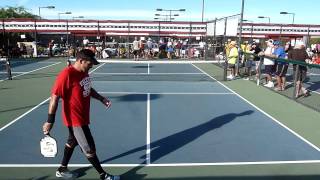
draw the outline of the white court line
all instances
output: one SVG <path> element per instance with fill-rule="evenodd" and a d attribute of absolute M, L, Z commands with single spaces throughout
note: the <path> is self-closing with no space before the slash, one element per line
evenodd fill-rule
<path fill-rule="evenodd" d="M 150 114 L 150 93 L 148 93 L 147 96 L 147 122 L 146 141 L 147 146 L 146 153 L 146 163 L 147 165 L 151 164 L 151 146 L 150 148 L 151 140 L 151 131 L 150 126 L 151 128 L 150 123 L 151 123 Z"/>
<path fill-rule="evenodd" d="M 15 73 L 19 74 L 24 73 L 28 73 L 25 71 L 21 72 L 17 71 L 13 71 L 10 73 Z M 0 74 L 8 74 L 8 72 L 0 72 Z"/>
<path fill-rule="evenodd" d="M 148 73 L 108 73 L 96 72 L 93 74 L 102 75 L 203 75 L 203 73 L 150 73 L 148 69 Z"/>
<path fill-rule="evenodd" d="M 146 167 L 178 167 L 199 166 L 237 166 L 258 165 L 271 165 L 292 164 L 316 164 L 320 163 L 320 160 L 308 160 L 302 161 L 304 160 L 300 160 L 296 161 L 268 161 L 248 162 L 231 162 L 211 163 L 174 163 L 154 164 L 101 164 L 102 167 L 139 167 L 137 166 Z M 60 164 L 0 164 L 0 167 L 52 167 L 58 167 L 62 165 Z M 93 165 L 89 164 L 70 164 L 67 166 L 72 167 L 89 167 Z"/>
<path fill-rule="evenodd" d="M 93 73 L 95 71 L 105 65 L 105 63 L 103 63 L 101 64 L 89 72 L 89 74 Z"/>
<path fill-rule="evenodd" d="M 224 87 L 235 94 L 243 100 L 261 112 L 284 128 L 296 136 L 309 145 L 318 151 L 320 151 L 320 149 L 316 146 L 310 142 L 294 131 L 279 121 L 277 120 L 273 117 L 258 107 L 246 99 L 241 96 L 237 93 L 222 83 L 214 78 L 215 77 L 210 76 L 209 74 L 205 72 L 201 69 L 194 65 L 193 66 L 195 67 L 205 74 L 209 76 L 211 78 L 216 81 Z"/>
<path fill-rule="evenodd" d="M 230 92 L 226 93 L 222 92 L 223 93 L 207 92 L 193 92 L 187 93 L 189 92 L 184 93 L 178 92 L 112 92 L 104 91 L 100 91 L 97 93 L 106 94 L 143 94 L 143 95 L 147 94 L 166 95 L 235 95 L 235 94 Z"/>
<path fill-rule="evenodd" d="M 31 71 L 25 72 L 21 74 L 13 76 L 11 77 L 14 78 L 27 74 L 37 71 L 43 69 L 56 65 L 61 63 L 62 62 L 59 62 L 46 66 L 39 68 L 36 69 Z M 4 81 L 5 80 L 0 80 L 0 82 Z"/>
<path fill-rule="evenodd" d="M 10 61 L 10 64 L 14 64 L 21 63 L 22 65 L 35 64 L 51 64 L 57 62 L 55 61 Z M 25 64 L 22 64 L 23 63 Z"/>
<path fill-rule="evenodd" d="M 148 71 L 147 71 L 149 75 L 150 73 L 150 63 L 148 63 Z"/>
<path fill-rule="evenodd" d="M 0 131 L 0 132 L 3 131 L 3 130 L 11 125 L 26 115 L 40 106 L 48 101 L 50 98 L 47 98 L 47 99 L 43 101 L 39 104 L 34 107 L 18 117 L 6 125 L 1 128 Z"/>
<path fill-rule="evenodd" d="M 23 114 L 18 117 L 4 126 L 0 129 L 0 132 L 4 130 L 4 129 L 8 127 L 22 118 L 37 108 L 43 104 L 50 99 L 50 97 L 48 98 L 40 103 L 40 104 L 37 105 Z M 93 72 L 97 69 L 104 65 L 105 64 L 101 64 L 101 65 L 97 67 L 90 72 L 89 73 L 89 74 Z M 60 61 L 59 63 L 61 63 Z"/>

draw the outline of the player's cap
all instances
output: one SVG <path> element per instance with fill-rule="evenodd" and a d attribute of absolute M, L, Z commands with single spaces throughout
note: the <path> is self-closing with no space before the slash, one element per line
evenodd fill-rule
<path fill-rule="evenodd" d="M 82 50 L 78 52 L 76 57 L 77 61 L 79 59 L 84 59 L 90 61 L 95 65 L 99 64 L 99 63 L 95 57 L 95 53 L 92 50 L 88 49 L 82 49 Z"/>

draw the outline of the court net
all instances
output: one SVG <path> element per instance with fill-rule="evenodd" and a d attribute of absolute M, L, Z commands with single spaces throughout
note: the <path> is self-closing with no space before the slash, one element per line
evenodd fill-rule
<path fill-rule="evenodd" d="M 276 64 L 272 68 L 272 82 L 270 87 L 267 81 L 267 70 L 263 63 L 265 57 L 261 56 L 261 57 L 253 54 L 245 53 L 246 59 L 240 63 L 240 76 L 245 77 L 248 79 L 252 79 L 258 85 L 265 86 L 269 89 L 275 92 L 285 96 L 318 111 L 320 111 L 320 107 L 318 102 L 320 101 L 320 65 L 316 63 L 314 59 L 310 58 L 309 60 L 297 60 L 266 57 L 271 60 Z M 253 56 L 258 57 L 260 60 L 258 67 L 253 67 L 250 69 L 254 72 L 250 74 L 244 71 L 251 59 L 253 59 Z M 284 64 L 288 65 L 287 70 L 285 76 L 285 84 L 282 84 L 281 89 L 278 84 L 277 73 L 281 72 Z M 302 95 L 297 96 L 298 92 L 301 94 L 302 90 L 299 92 L 297 84 L 297 79 L 302 80 L 303 87 L 309 91 L 311 95 L 307 97 Z M 299 72 L 303 69 L 307 70 L 306 71 L 305 75 L 301 75 Z M 256 68 L 260 71 L 259 78 L 255 72 Z M 294 70 L 298 68 L 300 70 Z"/>
<path fill-rule="evenodd" d="M 217 61 L 189 60 L 140 60 L 136 61 L 132 60 L 116 59 L 109 60 L 99 59 L 100 64 L 92 68 L 91 78 L 92 77 L 94 81 L 200 81 L 219 81 L 223 79 L 223 71 L 218 67 L 223 65 Z M 73 63 L 76 59 L 70 59 L 70 62 Z"/>

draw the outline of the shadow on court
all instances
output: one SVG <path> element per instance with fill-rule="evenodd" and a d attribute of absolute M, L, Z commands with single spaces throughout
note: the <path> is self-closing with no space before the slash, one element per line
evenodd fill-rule
<path fill-rule="evenodd" d="M 128 95 L 124 95 L 116 97 L 118 99 L 120 100 L 118 101 L 146 101 L 147 99 L 146 100 L 146 95 L 144 94 L 126 94 Z M 157 94 L 153 94 L 155 95 L 150 96 L 150 100 L 154 100 L 160 98 L 161 98 L 162 95 Z"/>
<path fill-rule="evenodd" d="M 212 130 L 219 128 L 228 123 L 234 120 L 238 117 L 252 114 L 255 111 L 249 110 L 241 113 L 230 113 L 220 116 L 214 118 L 207 122 L 203 123 L 199 125 L 185 130 L 171 135 L 151 143 L 150 146 L 152 156 L 151 157 L 151 163 L 172 152 L 178 149 L 195 140 L 206 133 Z M 143 179 L 144 175 L 139 174 L 135 173 L 144 166 L 138 166 L 133 168 L 125 173 L 121 175 L 122 179 Z M 103 160 L 101 163 L 108 163 L 108 162 L 131 154 L 140 151 L 146 151 L 146 145 L 141 146 L 133 149 L 115 156 L 111 158 Z M 86 168 L 81 168 L 74 170 L 79 173 L 79 178 L 87 173 L 84 172 L 88 170 L 92 167 L 84 167 Z M 141 165 L 146 164 L 146 155 L 140 157 L 142 160 Z"/>
<path fill-rule="evenodd" d="M 156 141 L 150 144 L 152 157 L 151 162 L 153 162 L 170 153 L 178 149 L 195 140 L 206 133 L 212 130 L 219 128 L 228 123 L 234 120 L 240 116 L 245 116 L 253 113 L 252 109 L 241 113 L 230 113 L 220 116 L 214 118 L 207 122 L 191 128 L 185 130 L 171 135 Z M 136 179 L 143 179 L 147 175 L 139 174 L 136 172 L 144 166 L 138 166 L 133 168 L 120 176 L 122 177 L 120 178 L 129 180 Z M 102 161 L 101 163 L 106 163 L 112 160 L 123 157 L 136 152 L 146 150 L 146 145 L 138 147 L 110 158 Z M 85 168 L 80 168 L 76 170 L 81 176 L 85 175 L 85 171 L 90 170 L 90 166 Z M 141 163 L 142 165 L 146 163 L 145 159 L 145 155 L 139 158 L 144 159 Z M 187 177 L 182 179 L 188 179 Z"/>

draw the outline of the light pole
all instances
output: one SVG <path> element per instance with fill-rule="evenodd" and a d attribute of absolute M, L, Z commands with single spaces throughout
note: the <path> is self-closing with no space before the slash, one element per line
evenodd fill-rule
<path fill-rule="evenodd" d="M 295 14 L 296 13 L 284 12 L 280 12 L 280 14 L 285 14 L 283 15 L 290 14 L 292 15 L 292 24 L 294 24 Z"/>
<path fill-rule="evenodd" d="M 47 6 L 43 7 L 39 7 L 39 19 L 41 19 L 41 11 L 40 13 L 41 9 L 40 11 L 41 8 L 54 9 L 56 7 L 54 6 Z"/>
<path fill-rule="evenodd" d="M 169 21 L 176 19 L 175 18 L 171 18 L 171 16 L 169 15 L 167 15 L 155 14 L 155 16 L 162 16 L 166 18 L 162 18 L 163 19 L 166 21 L 170 20 Z M 179 16 L 179 14 L 175 14 L 172 16 Z M 153 18 L 156 19 L 161 19 L 161 18 L 155 17 L 157 18 Z"/>
<path fill-rule="evenodd" d="M 58 18 L 60 22 L 60 15 L 63 14 L 72 14 L 72 12 L 60 12 L 62 13 L 58 13 Z"/>
<path fill-rule="evenodd" d="M 85 17 L 83 16 L 75 16 L 77 17 L 72 17 L 73 21 L 75 19 L 80 19 Z"/>
<path fill-rule="evenodd" d="M 239 46 L 238 53 L 239 54 L 238 58 L 236 72 L 238 75 L 239 71 L 239 66 L 241 58 L 240 56 L 241 52 L 241 48 L 242 34 L 243 18 L 244 12 L 244 8 L 245 0 L 242 0 L 241 2 L 241 6 L 240 21 L 239 33 L 239 37 L 238 48 Z"/>
<path fill-rule="evenodd" d="M 202 2 L 202 21 L 203 23 L 204 15 L 204 4 L 205 4 L 204 0 Z"/>
<path fill-rule="evenodd" d="M 179 12 L 184 12 L 187 10 L 183 9 L 162 9 L 158 8 L 158 9 L 155 10 L 158 11 L 168 11 L 169 13 L 169 18 L 170 20 L 172 16 L 172 12 L 178 11 Z M 173 15 L 176 16 L 176 15 L 177 14 Z"/>
<path fill-rule="evenodd" d="M 250 39 L 251 43 L 253 40 L 253 21 L 251 20 L 244 19 L 241 21 L 246 22 L 252 23 L 251 24 L 251 31 L 250 36 L 251 34 Z"/>
<path fill-rule="evenodd" d="M 270 25 L 270 17 L 264 16 L 258 16 L 258 18 L 263 18 L 261 19 L 266 18 L 267 18 Z"/>

